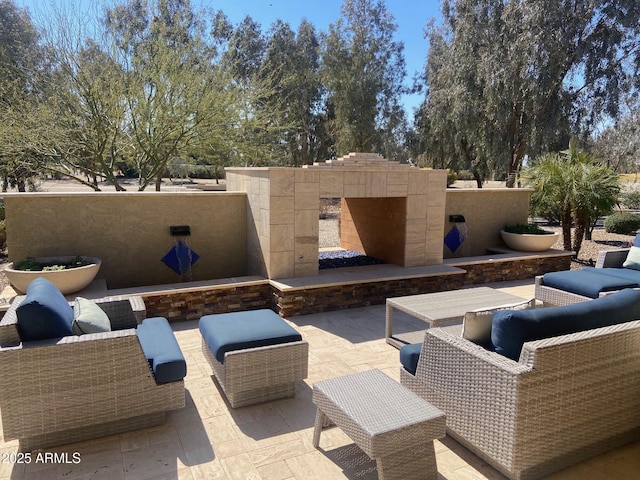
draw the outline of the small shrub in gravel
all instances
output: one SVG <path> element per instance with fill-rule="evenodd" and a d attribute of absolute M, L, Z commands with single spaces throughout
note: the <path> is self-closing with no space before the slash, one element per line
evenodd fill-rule
<path fill-rule="evenodd" d="M 624 193 L 621 197 L 621 201 L 627 208 L 636 210 L 640 208 L 640 190 L 631 191 Z"/>
<path fill-rule="evenodd" d="M 463 180 L 465 181 L 474 180 L 474 177 L 472 172 L 468 170 L 459 170 L 457 173 L 457 180 Z"/>
<path fill-rule="evenodd" d="M 630 212 L 617 212 L 605 218 L 604 223 L 605 232 L 627 235 L 633 235 L 640 227 L 640 216 Z"/>

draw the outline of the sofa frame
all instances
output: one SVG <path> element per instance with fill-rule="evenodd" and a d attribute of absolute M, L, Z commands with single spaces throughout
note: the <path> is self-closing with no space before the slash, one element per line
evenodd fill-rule
<path fill-rule="evenodd" d="M 592 300 L 592 298 L 544 285 L 543 276 L 535 276 L 535 298 L 544 304 L 549 306 L 554 305 L 565 305 Z M 629 248 L 623 248 L 621 249 L 613 249 L 599 252 L 595 268 L 621 268 L 629 252 Z M 607 295 L 615 292 L 602 292 L 599 296 Z"/>
<path fill-rule="evenodd" d="M 489 351 L 443 328 L 427 329 L 415 375 L 401 368 L 401 383 L 420 396 L 445 412 L 448 433 L 506 476 L 514 480 L 537 479 L 640 438 L 640 320 L 525 343 L 518 362 Z"/>
<path fill-rule="evenodd" d="M 4 441 L 19 439 L 19 451 L 28 451 L 91 439 L 162 424 L 165 418 L 165 412 L 185 406 L 184 380 L 158 385 L 140 344 L 134 327 L 145 318 L 145 307 L 141 297 L 105 297 L 96 301 L 110 318 L 113 330 L 109 332 L 70 336 L 45 341 L 21 342 L 18 335 L 16 309 L 25 297 L 21 296 L 14 300 L 0 323 L 0 363 L 2 370 L 0 377 L 0 407 Z"/>

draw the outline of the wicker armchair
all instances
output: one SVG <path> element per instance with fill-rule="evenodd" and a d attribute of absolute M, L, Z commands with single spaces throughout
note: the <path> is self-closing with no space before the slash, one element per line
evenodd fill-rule
<path fill-rule="evenodd" d="M 403 369 L 400 374 L 402 384 L 445 412 L 448 433 L 505 475 L 512 479 L 536 479 L 640 438 L 640 320 L 607 327 L 525 343 L 518 362 L 489 351 L 441 328 L 427 329 L 415 376 Z"/>
<path fill-rule="evenodd" d="M 165 411 L 183 407 L 185 403 L 184 381 L 157 384 L 137 337 L 135 327 L 145 316 L 145 308 L 141 297 L 107 297 L 96 301 L 110 318 L 113 332 L 69 336 L 52 340 L 20 343 L 16 326 L 16 308 L 25 297 L 17 297 L 0 322 L 0 363 L 2 370 L 0 377 L 0 407 L 4 440 L 19 439 L 21 452 L 120 433 L 163 423 Z"/>

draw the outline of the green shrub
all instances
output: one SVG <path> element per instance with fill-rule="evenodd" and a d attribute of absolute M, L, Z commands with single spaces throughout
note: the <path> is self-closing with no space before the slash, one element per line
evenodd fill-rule
<path fill-rule="evenodd" d="M 55 271 L 76 268 L 93 264 L 93 261 L 86 260 L 79 256 L 78 256 L 68 264 L 43 264 L 39 262 L 33 257 L 28 257 L 21 261 L 16 263 L 14 267 L 16 270 L 29 271 Z"/>
<path fill-rule="evenodd" d="M 640 190 L 630 191 L 625 193 L 621 195 L 621 201 L 627 208 L 632 209 L 640 209 Z"/>
<path fill-rule="evenodd" d="M 450 170 L 447 175 L 447 187 L 449 187 L 454 184 L 457 179 L 458 179 L 458 175 L 454 172 Z"/>
<path fill-rule="evenodd" d="M 474 177 L 472 172 L 467 170 L 461 170 L 457 172 L 457 179 L 463 181 L 474 180 Z"/>
<path fill-rule="evenodd" d="M 640 216 L 630 212 L 617 212 L 605 218 L 604 225 L 606 232 L 628 235 L 634 234 L 640 227 Z"/>

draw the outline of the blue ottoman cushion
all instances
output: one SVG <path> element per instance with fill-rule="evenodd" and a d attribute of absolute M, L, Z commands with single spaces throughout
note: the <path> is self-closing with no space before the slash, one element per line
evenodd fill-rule
<path fill-rule="evenodd" d="M 422 347 L 423 343 L 416 343 L 412 344 L 406 345 L 400 348 L 400 361 L 405 370 L 414 375 L 415 375 L 417 369 L 417 365 Z"/>
<path fill-rule="evenodd" d="M 43 277 L 39 277 L 29 283 L 25 298 L 16 310 L 18 333 L 22 341 L 32 341 L 58 338 L 73 335 L 72 326 L 74 319 L 73 309 L 55 285 Z"/>
<path fill-rule="evenodd" d="M 274 312 L 268 309 L 257 310 L 202 316 L 199 322 L 199 329 L 204 340 L 218 362 L 223 363 L 225 354 L 230 351 L 274 345 L 302 340 L 302 336 Z"/>
<path fill-rule="evenodd" d="M 186 375 L 186 362 L 173 332 L 167 320 L 162 317 L 151 317 L 143 320 L 141 324 L 137 326 L 136 332 L 144 353 L 153 371 L 155 378 L 158 383 L 167 383 L 182 380 Z"/>
<path fill-rule="evenodd" d="M 626 289 L 593 300 L 561 306 L 527 310 L 502 310 L 494 313 L 491 338 L 494 350 L 498 353 L 517 361 L 524 343 L 530 341 L 552 337 L 627 322 L 640 318 L 640 290 Z"/>
<path fill-rule="evenodd" d="M 543 282 L 545 286 L 555 288 L 576 294 L 592 298 L 598 298 L 601 292 L 615 291 L 627 288 L 633 288 L 637 286 L 637 282 L 628 280 L 619 276 L 609 275 L 603 272 L 606 269 L 586 268 L 582 270 L 572 270 L 548 273 L 543 276 Z"/>

